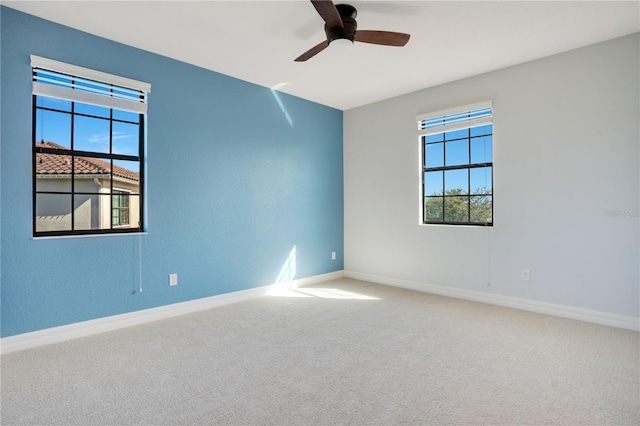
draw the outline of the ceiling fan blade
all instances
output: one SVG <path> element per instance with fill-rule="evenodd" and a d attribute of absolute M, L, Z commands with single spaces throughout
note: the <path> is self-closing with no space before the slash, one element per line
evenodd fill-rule
<path fill-rule="evenodd" d="M 337 9 L 334 4 L 331 0 L 311 0 L 311 2 L 319 14 L 325 22 L 329 28 L 338 27 L 343 28 L 344 26 L 340 15 Z"/>
<path fill-rule="evenodd" d="M 311 58 L 322 51 L 323 50 L 327 48 L 329 44 L 327 40 L 324 40 L 324 41 L 318 44 L 307 51 L 294 60 L 296 62 L 302 62 L 307 60 Z"/>
<path fill-rule="evenodd" d="M 357 30 L 355 36 L 355 41 L 374 44 L 392 46 L 405 46 L 411 36 L 405 33 L 391 32 L 387 31 L 365 30 Z"/>

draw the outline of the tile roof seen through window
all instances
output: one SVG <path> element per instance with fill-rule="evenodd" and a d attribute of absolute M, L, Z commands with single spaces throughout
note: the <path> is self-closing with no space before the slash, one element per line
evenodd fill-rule
<path fill-rule="evenodd" d="M 71 174 L 71 156 L 60 155 L 44 153 L 36 153 L 36 175 L 67 175 Z M 75 157 L 74 166 L 74 173 L 81 175 L 106 175 L 111 173 L 111 165 L 107 162 L 96 158 L 86 157 Z M 135 181 L 139 181 L 139 173 L 113 164 L 113 176 L 129 179 Z M 69 149 L 52 142 L 43 142 L 36 143 L 36 147 L 51 148 L 67 150 Z"/>

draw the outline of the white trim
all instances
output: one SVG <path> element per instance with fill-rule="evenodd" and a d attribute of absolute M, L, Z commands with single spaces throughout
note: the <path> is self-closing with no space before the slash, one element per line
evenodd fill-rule
<path fill-rule="evenodd" d="M 442 126 L 432 127 L 425 129 L 419 129 L 418 134 L 419 136 L 423 136 L 442 133 L 456 131 L 454 130 L 467 129 L 482 126 L 488 124 L 492 124 L 492 116 L 487 116 L 458 122 Z"/>
<path fill-rule="evenodd" d="M 35 95 L 40 95 L 53 98 L 100 106 L 142 114 L 146 114 L 147 110 L 147 104 L 142 102 L 136 102 L 129 100 L 86 92 L 65 87 L 51 85 L 34 81 L 31 92 Z"/>
<path fill-rule="evenodd" d="M 607 313 L 526 299 L 485 293 L 475 291 L 442 286 L 386 277 L 351 271 L 344 271 L 344 277 L 351 278 L 386 285 L 472 301 L 501 306 L 548 315 L 566 318 L 608 326 L 635 331 L 640 331 L 640 318 Z"/>
<path fill-rule="evenodd" d="M 147 231 L 142 232 L 137 232 L 115 233 L 93 234 L 65 235 L 47 236 L 30 237 L 33 241 L 43 240 L 68 239 L 85 238 L 107 237 L 122 236 L 129 236 L 148 235 Z"/>
<path fill-rule="evenodd" d="M 640 332 L 640 318 L 619 315 L 512 297 L 489 294 L 474 291 L 441 286 L 350 271 L 341 270 L 325 274 L 220 295 L 92 320 L 11 336 L 0 339 L 0 354 L 4 354 L 107 332 L 191 313 L 267 295 L 276 287 L 281 288 L 285 286 L 291 288 L 308 286 L 345 277 L 386 285 L 434 294 L 495 305 L 598 324 Z"/>
<path fill-rule="evenodd" d="M 93 335 L 151 322 L 251 299 L 267 295 L 276 286 L 281 287 L 285 284 L 291 288 L 302 287 L 336 279 L 342 278 L 345 274 L 342 270 L 334 272 L 275 284 L 183 302 L 117 315 L 21 334 L 0 339 L 0 354 L 4 354 Z"/>
<path fill-rule="evenodd" d="M 58 61 L 34 55 L 30 55 L 31 67 L 41 68 L 98 81 L 106 82 L 112 84 L 142 91 L 149 93 L 151 90 L 151 84 L 128 78 L 115 75 L 90 69 L 73 65 Z"/>
<path fill-rule="evenodd" d="M 416 121 L 420 122 L 431 118 L 444 116 L 467 111 L 478 110 L 476 109 L 492 108 L 492 100 L 456 107 L 446 109 L 422 114 L 416 116 Z"/>

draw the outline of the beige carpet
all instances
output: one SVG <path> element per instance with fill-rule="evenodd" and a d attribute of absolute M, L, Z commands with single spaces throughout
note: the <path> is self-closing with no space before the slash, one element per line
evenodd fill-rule
<path fill-rule="evenodd" d="M 121 425 L 142 424 L 373 424 L 379 425 L 422 424 L 638 425 L 640 421 L 640 388 L 639 333 L 394 288 L 347 279 L 340 280 L 136 327 L 1 356 L 1 424 Z"/>

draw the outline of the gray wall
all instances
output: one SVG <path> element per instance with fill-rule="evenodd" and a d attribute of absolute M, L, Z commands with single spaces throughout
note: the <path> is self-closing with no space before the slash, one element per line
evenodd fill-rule
<path fill-rule="evenodd" d="M 344 118 L 345 209 L 345 270 L 402 280 L 515 297 L 628 316 L 639 317 L 639 98 L 639 38 L 636 34 L 347 111 Z M 494 107 L 494 228 L 420 225 L 420 152 L 415 115 L 492 99 Z M 520 281 L 520 269 L 531 269 L 531 281 Z"/>

